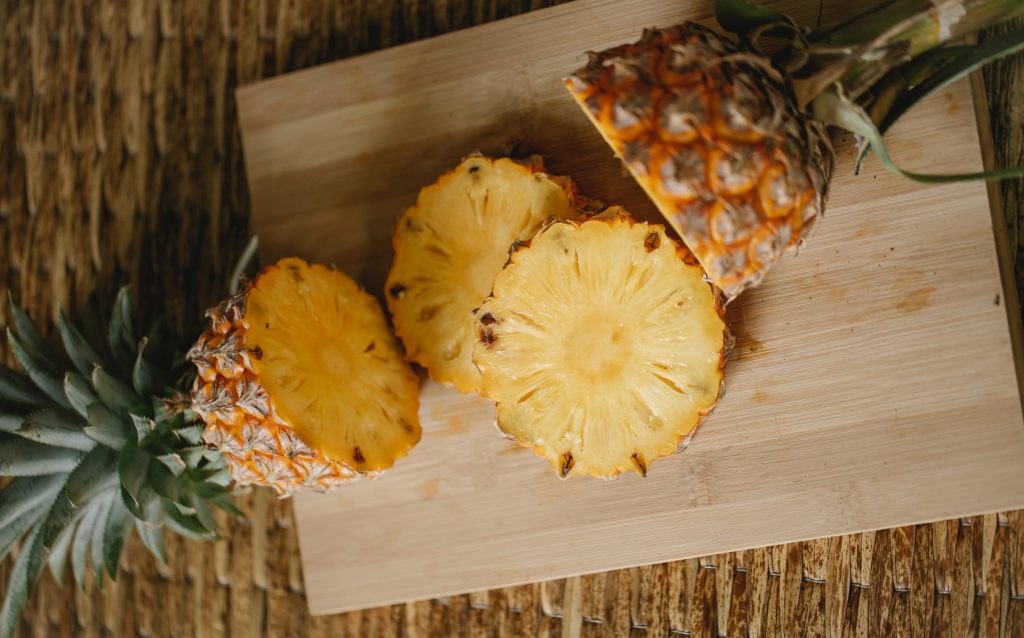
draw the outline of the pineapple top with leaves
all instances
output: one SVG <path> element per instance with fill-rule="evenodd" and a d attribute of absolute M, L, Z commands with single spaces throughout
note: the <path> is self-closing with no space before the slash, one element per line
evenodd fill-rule
<path fill-rule="evenodd" d="M 128 289 L 120 290 L 105 330 L 93 303 L 87 306 L 80 326 L 73 325 L 62 311 L 59 316 L 60 350 L 45 341 L 28 316 L 11 298 L 8 343 L 23 373 L 0 365 L 0 476 L 14 477 L 0 492 L 0 560 L 22 539 L 21 550 L 13 567 L 0 614 L 0 637 L 10 634 L 45 561 L 56 580 L 62 584 L 68 558 L 79 587 L 91 576 L 102 587 L 104 570 L 115 579 L 122 550 L 133 528 L 151 553 L 165 563 L 163 527 L 187 537 L 214 538 L 213 506 L 238 515 L 230 495 L 230 474 L 221 453 L 201 445 L 202 427 L 180 394 L 190 383 L 191 370 L 159 321 L 143 334 L 133 314 Z"/>

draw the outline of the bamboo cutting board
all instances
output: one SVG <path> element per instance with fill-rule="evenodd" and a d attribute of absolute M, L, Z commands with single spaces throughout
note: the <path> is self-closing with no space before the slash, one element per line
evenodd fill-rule
<path fill-rule="evenodd" d="M 295 502 L 308 600 L 312 613 L 336 612 L 642 564 L 1024 506 L 1024 428 L 986 187 L 977 183 L 925 186 L 890 176 L 871 159 L 861 177 L 852 176 L 852 143 L 842 138 L 828 216 L 801 255 L 784 259 L 761 286 L 730 305 L 729 322 L 739 341 L 726 370 L 727 394 L 685 453 L 654 462 L 646 480 L 634 474 L 610 481 L 576 478 L 560 482 L 545 462 L 495 434 L 492 404 L 425 381 L 421 396 L 422 442 L 393 472 L 329 495 L 300 495 Z M 253 228 L 261 237 L 264 262 L 293 254 L 338 265 L 379 296 L 390 261 L 391 223 L 420 189 L 471 151 L 543 153 L 552 172 L 572 175 L 585 193 L 655 220 L 658 215 L 563 89 L 559 79 L 584 61 L 582 52 L 634 40 L 644 27 L 686 20 L 711 21 L 711 2 L 670 0 L 583 0 L 573 3 L 261 82 L 237 92 L 253 209 Z M 969 84 L 962 82 L 922 103 L 890 135 L 893 152 L 910 169 L 938 172 L 978 170 L 981 156 Z M 817 2 L 778 3 L 805 24 L 815 20 Z"/>

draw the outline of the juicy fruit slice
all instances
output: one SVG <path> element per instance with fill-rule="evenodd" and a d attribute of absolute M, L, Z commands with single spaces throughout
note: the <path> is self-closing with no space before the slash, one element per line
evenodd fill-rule
<path fill-rule="evenodd" d="M 508 264 L 495 278 L 492 296 L 478 309 L 474 359 L 482 373 L 484 394 L 497 402 L 497 424 L 502 431 L 547 459 L 563 477 L 576 473 L 610 477 L 629 470 L 645 474 L 650 461 L 673 452 L 718 400 L 725 358 L 726 332 L 717 296 L 688 252 L 665 234 L 663 226 L 636 222 L 621 209 L 614 208 L 585 222 L 554 222 L 512 253 Z"/>
<path fill-rule="evenodd" d="M 594 54 L 588 64 L 565 81 L 576 100 L 722 291 L 731 299 L 745 288 L 755 286 L 787 249 L 798 245 L 824 210 L 833 154 L 824 126 L 799 111 L 785 82 L 766 59 L 746 51 L 702 25 L 686 23 L 668 29 L 648 31 L 639 42 Z"/>
<path fill-rule="evenodd" d="M 494 160 L 474 155 L 421 191 L 415 205 L 405 211 L 396 224 L 393 239 L 395 257 L 386 285 L 386 297 L 396 330 L 405 345 L 408 359 L 425 366 L 433 380 L 451 385 L 463 392 L 479 391 L 480 375 L 472 362 L 473 322 L 471 313 L 490 293 L 494 275 L 501 269 L 514 242 L 529 239 L 547 218 L 572 218 L 577 215 L 574 190 L 569 180 L 546 175 L 538 157 L 525 164 L 509 159 Z"/>
<path fill-rule="evenodd" d="M 211 327 L 189 354 L 199 371 L 192 403 L 207 423 L 205 439 L 225 452 L 237 481 L 271 486 L 284 494 L 301 487 L 331 488 L 361 474 L 385 470 L 417 444 L 421 434 L 418 418 L 418 378 L 404 361 L 378 302 L 343 273 L 290 257 L 265 270 L 242 293 L 211 312 Z"/>

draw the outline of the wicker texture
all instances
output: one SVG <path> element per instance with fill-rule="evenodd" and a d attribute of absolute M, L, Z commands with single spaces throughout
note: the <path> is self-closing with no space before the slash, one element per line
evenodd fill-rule
<path fill-rule="evenodd" d="M 131 0 L 0 1 L 0 289 L 9 289 L 37 316 L 52 316 L 58 304 L 75 310 L 95 286 L 106 302 L 119 284 L 132 280 L 145 307 L 168 314 L 178 325 L 190 324 L 223 290 L 228 269 L 246 237 L 248 204 L 232 88 L 256 79 L 526 11 L 551 2 L 500 0 L 357 0 L 328 4 L 302 0 L 181 1 Z M 1024 513 L 1013 512 L 766 548 L 330 617 L 308 617 L 290 504 L 259 490 L 241 500 L 248 519 L 221 522 L 225 541 L 211 545 L 168 537 L 169 568 L 158 566 L 136 542 L 130 546 L 122 575 L 103 592 L 62 590 L 45 574 L 23 617 L 22 635 L 264 636 L 521 635 L 866 636 L 870 635 L 957 636 L 1024 636 Z M 1006 163 L 1024 160 L 1020 127 L 1024 90 L 1024 64 L 1019 56 L 986 70 L 998 158 Z M 1014 256 L 1023 251 L 1021 182 L 1002 186 Z M 10 561 L 0 565 L 0 589 L 7 580 Z M 1018 283 L 1024 269 L 1015 258 Z"/>

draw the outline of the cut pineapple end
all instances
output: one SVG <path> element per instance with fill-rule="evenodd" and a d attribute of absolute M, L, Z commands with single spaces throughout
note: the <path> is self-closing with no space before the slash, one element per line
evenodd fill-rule
<path fill-rule="evenodd" d="M 402 337 L 409 359 L 426 367 L 433 380 L 450 385 L 463 392 L 478 392 L 481 378 L 472 361 L 473 323 L 471 312 L 489 295 L 494 276 L 505 263 L 511 243 L 529 238 L 549 217 L 566 218 L 577 216 L 570 184 L 546 176 L 538 159 L 527 165 L 508 159 L 491 160 L 480 155 L 464 160 L 457 168 L 420 192 L 416 205 L 406 210 L 396 224 L 393 241 L 396 256 L 384 290 L 397 332 Z"/>
<path fill-rule="evenodd" d="M 495 278 L 493 296 L 478 310 L 474 358 L 482 373 L 484 394 L 496 401 L 498 426 L 504 431 L 548 460 L 560 475 L 581 474 L 613 476 L 627 470 L 646 474 L 650 461 L 673 452 L 718 400 L 723 375 L 725 330 L 718 301 L 699 266 L 693 265 L 661 226 L 635 222 L 619 208 L 584 223 L 554 223 L 538 233 L 529 245 L 514 252 L 507 267 Z"/>
<path fill-rule="evenodd" d="M 403 360 L 401 350 L 390 332 L 377 300 L 363 291 L 349 278 L 336 270 L 295 259 L 283 260 L 259 277 L 246 298 L 246 347 L 253 356 L 253 366 L 278 415 L 308 446 L 360 472 L 379 471 L 390 467 L 419 441 L 421 431 L 418 419 L 418 379 Z"/>

